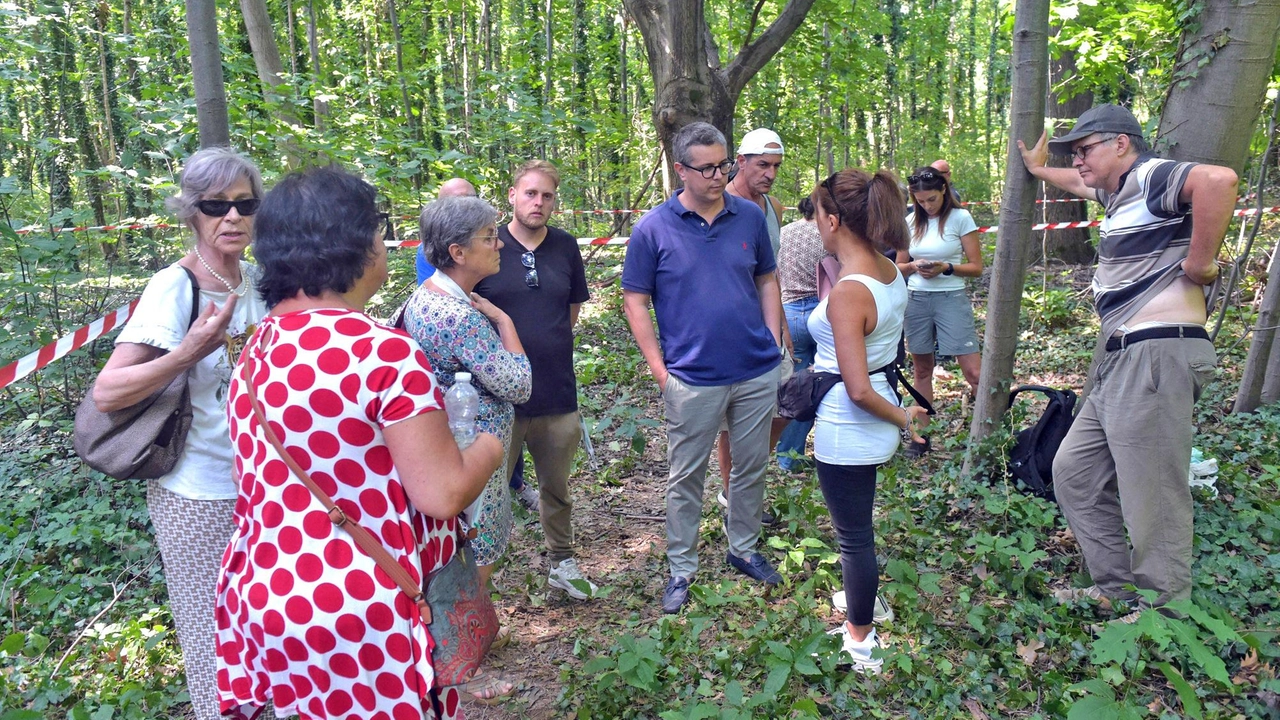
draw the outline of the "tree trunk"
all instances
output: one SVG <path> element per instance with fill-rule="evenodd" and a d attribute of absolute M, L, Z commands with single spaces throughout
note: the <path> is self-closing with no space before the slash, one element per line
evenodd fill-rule
<path fill-rule="evenodd" d="M 1260 0 L 1246 4 L 1228 0 L 1208 0 L 1193 26 L 1184 34 L 1172 84 L 1161 115 L 1158 145 L 1173 159 L 1220 164 L 1242 172 L 1280 40 L 1280 0 Z M 1234 411 L 1247 413 L 1258 406 L 1269 370 L 1274 377 L 1272 357 L 1275 309 L 1280 300 L 1280 283 L 1273 265 Z"/>
<path fill-rule="evenodd" d="M 314 0 L 308 0 L 307 9 L 307 31 L 308 47 L 311 64 L 314 126 L 317 131 L 323 131 L 325 127 L 329 113 L 327 102 L 321 98 L 324 86 L 323 77 L 318 48 L 318 33 Z"/>
<path fill-rule="evenodd" d="M 225 89 L 218 38 L 215 0 L 187 0 L 186 13 L 194 89 L 196 97 L 197 117 L 201 147 L 230 146 L 230 136 Z"/>
<path fill-rule="evenodd" d="M 278 120 L 291 129 L 302 125 L 287 105 L 290 98 L 280 91 L 285 82 L 282 76 L 284 69 L 268 12 L 264 0 L 240 0 L 246 29 L 259 78 L 263 85 L 264 96 Z M 288 138 L 283 145 L 288 165 L 295 168 L 301 161 L 302 152 L 292 140 Z"/>
<path fill-rule="evenodd" d="M 1267 85 L 1274 65 L 1277 43 L 1280 39 L 1280 0 L 1255 0 L 1247 3 L 1236 0 L 1206 0 L 1202 11 L 1192 26 L 1184 33 L 1172 83 L 1160 118 L 1157 145 L 1169 158 L 1225 165 L 1241 174 Z"/>
<path fill-rule="evenodd" d="M 1061 97 L 1053 87 L 1077 75 L 1073 51 L 1064 50 L 1062 56 L 1050 63 L 1050 91 L 1048 101 L 1049 116 L 1054 120 L 1051 135 L 1058 136 L 1065 134 L 1073 123 L 1069 123 L 1093 106 L 1093 94 L 1087 91 L 1068 97 Z M 1096 253 L 1090 241 L 1091 230 L 1085 228 L 1042 231 L 1044 254 L 1048 258 L 1055 258 L 1071 264 L 1086 264 L 1092 262 Z M 1043 222 L 1051 223 L 1084 221 L 1088 219 L 1088 205 L 1074 196 L 1047 183 L 1043 183 L 1045 203 L 1040 214 Z M 1056 167 L 1071 167 L 1070 156 L 1050 155 L 1049 165 Z"/>
<path fill-rule="evenodd" d="M 1232 413 L 1248 413 L 1267 403 L 1275 401 L 1275 387 L 1280 384 L 1280 355 L 1277 355 L 1276 338 L 1280 336 L 1276 331 L 1277 321 L 1280 317 L 1280 265 L 1273 256 L 1266 289 L 1256 321 L 1244 371 Z M 1272 390 L 1270 399 L 1264 398 L 1266 389 Z M 1280 253 L 1280 243 L 1273 252 Z"/>
<path fill-rule="evenodd" d="M 970 434 L 970 450 L 994 430 L 1007 410 L 1009 386 L 1013 373 L 1024 281 L 1030 245 L 1037 182 L 1026 170 L 1015 140 L 1033 144 L 1043 131 L 1047 76 L 1048 0 L 1017 0 L 1012 45 L 1012 64 L 1013 72 L 1011 122 L 1006 159 L 1006 172 L 986 324 L 981 372 Z M 966 473 L 972 458 L 971 453 L 966 459 Z"/>
<path fill-rule="evenodd" d="M 387 0 L 387 6 L 394 39 L 397 75 L 404 111 L 406 115 L 406 121 L 414 137 L 421 139 L 410 99 L 405 76 L 403 57 L 403 46 L 401 28 L 399 23 L 395 0 Z"/>
<path fill-rule="evenodd" d="M 624 6 L 640 30 L 645 42 L 655 92 L 652 117 L 668 162 L 672 162 L 670 141 L 679 129 L 692 121 L 707 121 L 719 128 L 733 147 L 733 116 L 737 101 L 746 84 L 772 58 L 801 23 L 815 0 L 788 0 L 774 22 L 757 37 L 753 36 L 760 6 L 756 6 L 742 46 L 727 66 L 722 66 L 719 52 L 705 18 L 705 9 L 703 0 L 623 0 Z"/>

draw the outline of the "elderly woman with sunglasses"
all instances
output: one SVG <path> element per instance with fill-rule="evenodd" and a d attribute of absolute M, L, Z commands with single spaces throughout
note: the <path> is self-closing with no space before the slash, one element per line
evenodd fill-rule
<path fill-rule="evenodd" d="M 427 279 L 408 301 L 404 314 L 404 328 L 420 343 L 443 387 L 453 386 L 457 372 L 469 372 L 481 400 L 476 429 L 493 434 L 509 445 L 514 415 L 513 404 L 528 401 L 532 386 L 531 367 L 511 319 L 506 313 L 472 291 L 478 281 L 499 272 L 501 243 L 496 230 L 497 211 L 484 201 L 474 197 L 450 197 L 430 202 L 420 213 L 420 235 L 424 253 L 437 272 Z M 505 462 L 495 472 L 484 492 L 468 511 L 468 520 L 478 534 L 473 546 L 483 579 L 488 579 L 507 546 L 512 525 L 509 484 L 510 471 Z"/>
<path fill-rule="evenodd" d="M 182 455 L 169 475 L 147 482 L 147 503 L 167 578 L 170 605 L 183 655 L 194 716 L 201 720 L 218 718 L 213 608 L 216 582 L 223 552 L 234 529 L 233 514 L 237 493 L 232 470 L 233 455 L 227 422 L 227 392 L 238 350 L 268 310 L 256 291 L 257 270 L 243 261 L 242 253 L 250 243 L 263 186 L 259 171 L 250 161 L 228 148 L 207 148 L 190 157 L 181 175 L 180 193 L 167 201 L 168 208 L 192 230 L 195 240 L 188 254 L 152 277 L 94 387 L 93 400 L 103 412 L 131 407 L 186 373 L 194 416 Z"/>

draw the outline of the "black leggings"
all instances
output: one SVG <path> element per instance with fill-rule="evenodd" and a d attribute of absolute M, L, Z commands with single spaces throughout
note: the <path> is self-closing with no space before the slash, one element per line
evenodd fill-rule
<path fill-rule="evenodd" d="M 872 513 L 875 491 L 877 465 L 835 465 L 817 461 L 817 473 L 821 490 L 831 516 L 840 553 L 848 620 L 856 626 L 872 625 L 874 600 L 878 591 L 878 569 L 876 559 Z"/>

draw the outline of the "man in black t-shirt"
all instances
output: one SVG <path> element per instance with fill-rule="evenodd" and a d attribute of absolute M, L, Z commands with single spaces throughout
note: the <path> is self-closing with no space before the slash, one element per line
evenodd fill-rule
<path fill-rule="evenodd" d="M 533 388 L 529 401 L 516 406 L 508 466 L 514 466 L 515 457 L 526 444 L 532 457 L 540 493 L 539 511 L 548 550 L 550 570 L 547 583 L 580 600 L 594 596 L 597 587 L 582 575 L 573 556 L 572 505 L 568 489 L 568 478 L 581 435 L 573 363 L 573 331 L 582 303 L 589 298 L 583 262 L 574 236 L 547 224 L 556 202 L 560 176 L 554 165 L 542 160 L 529 160 L 516 170 L 509 193 L 514 218 L 498 230 L 502 243 L 499 272 L 481 281 L 474 290 L 508 314 L 514 323 L 532 367 Z"/>

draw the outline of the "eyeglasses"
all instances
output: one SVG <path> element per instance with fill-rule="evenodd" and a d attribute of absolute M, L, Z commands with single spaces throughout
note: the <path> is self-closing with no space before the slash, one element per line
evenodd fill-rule
<path fill-rule="evenodd" d="M 521 254 L 521 263 L 527 270 L 524 280 L 526 285 L 530 288 L 539 288 L 539 280 L 536 265 L 536 259 L 533 251 L 527 251 Z"/>
<path fill-rule="evenodd" d="M 834 184 L 838 173 L 834 173 L 821 183 L 821 187 L 827 191 L 836 207 L 836 215 L 843 223 L 843 209 L 840 202 L 836 196 L 834 190 Z"/>
<path fill-rule="evenodd" d="M 912 185 L 944 179 L 942 174 L 933 170 L 926 170 L 908 177 L 908 183 Z"/>
<path fill-rule="evenodd" d="M 472 240 L 481 242 L 487 246 L 492 247 L 496 246 L 499 238 L 499 234 L 496 232 L 481 236 L 473 237 Z"/>
<path fill-rule="evenodd" d="M 212 217 L 225 217 L 234 206 L 237 211 L 240 216 L 250 216 L 255 214 L 260 207 L 261 201 L 258 197 L 239 200 L 201 200 L 196 203 L 196 207 L 202 214 Z"/>
<path fill-rule="evenodd" d="M 384 242 L 389 241 L 394 241 L 395 237 L 394 226 L 392 221 L 392 217 L 390 213 L 378 213 L 383 222 L 383 238 Z"/>
<path fill-rule="evenodd" d="M 718 164 L 712 164 L 700 167 L 683 166 L 700 174 L 703 179 L 713 179 L 717 171 L 726 176 L 732 172 L 736 166 L 736 162 L 728 159 Z"/>
<path fill-rule="evenodd" d="M 1085 145 L 1079 146 L 1072 150 L 1072 154 L 1076 160 L 1084 161 L 1087 157 L 1089 153 L 1093 148 L 1111 141 L 1116 138 L 1109 138 Z"/>

